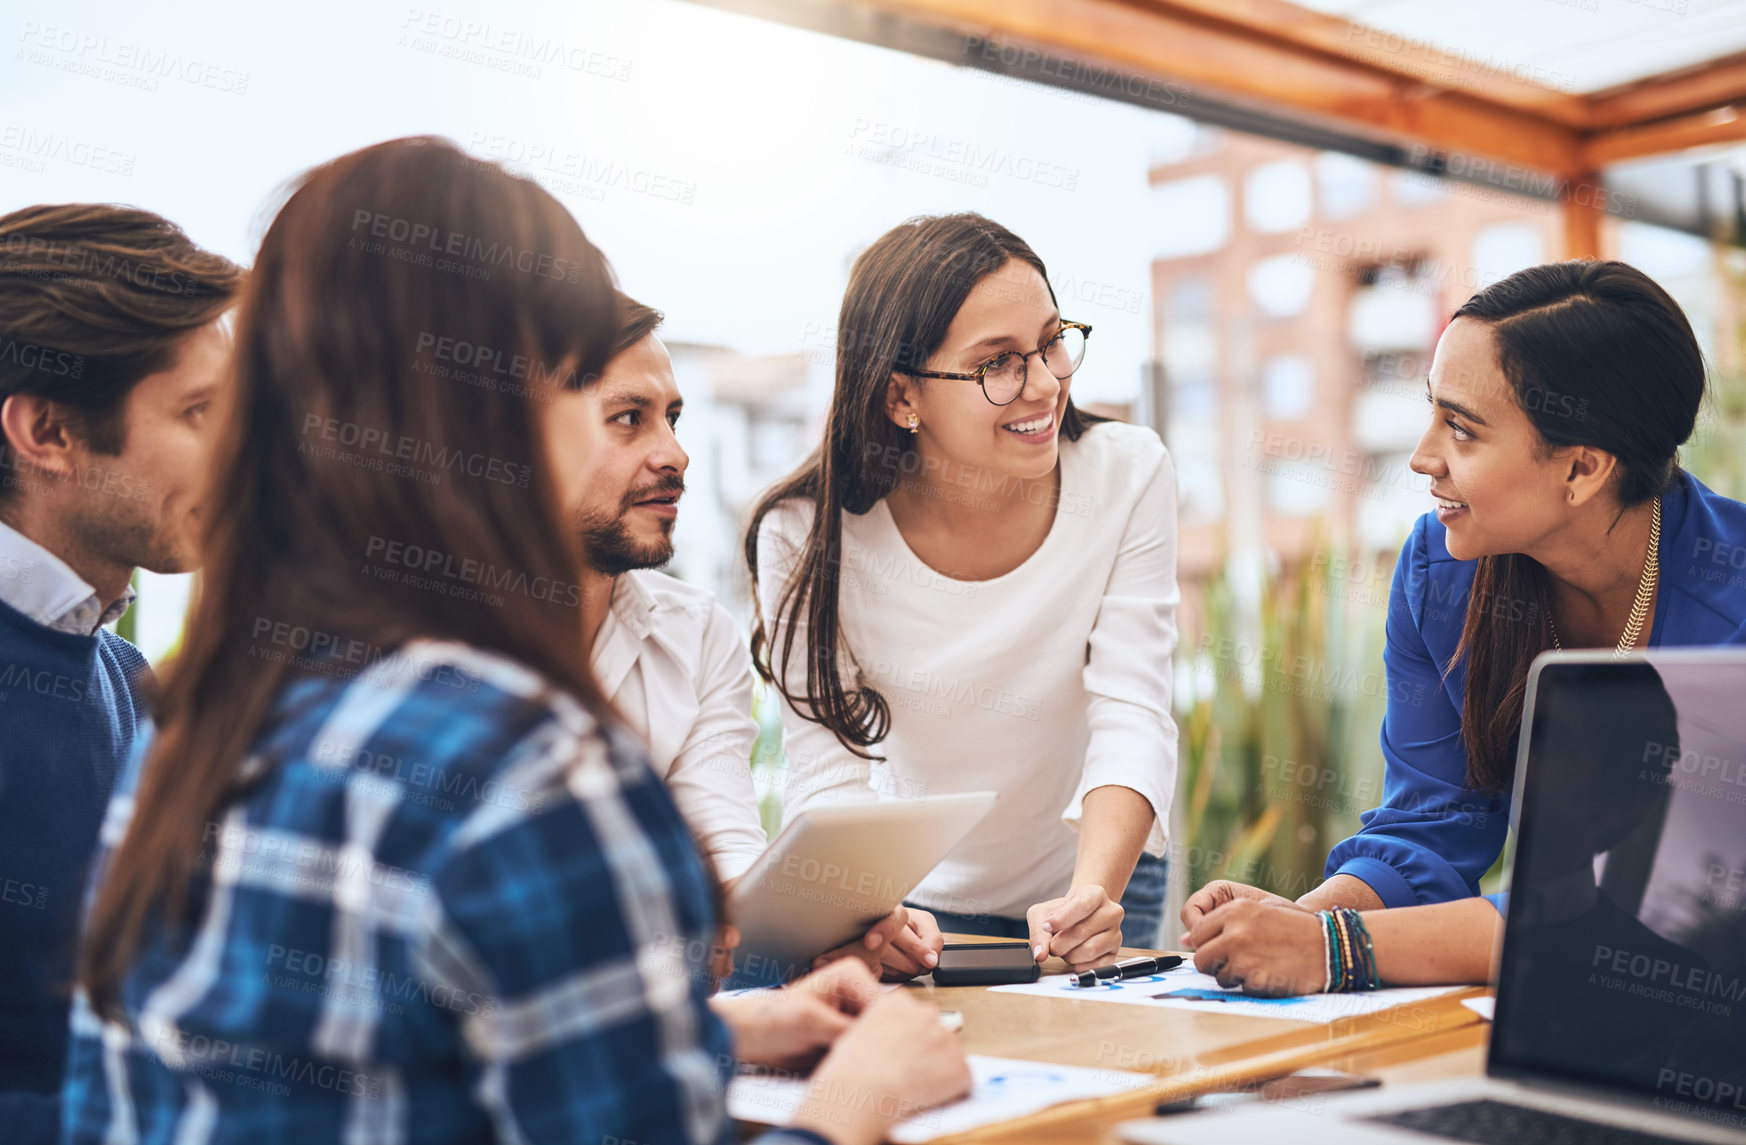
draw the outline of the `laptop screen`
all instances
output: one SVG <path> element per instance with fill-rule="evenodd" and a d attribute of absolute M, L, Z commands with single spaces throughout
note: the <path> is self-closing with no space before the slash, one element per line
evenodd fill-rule
<path fill-rule="evenodd" d="M 1517 787 L 1517 838 L 1490 1056 L 1493 1074 L 1574 1082 L 1642 1096 L 1662 1110 L 1746 1128 L 1746 650 L 1654 653 L 1613 663 L 1607 655 L 1553 656 L 1542 662 L 1524 723 L 1530 737 Z"/>

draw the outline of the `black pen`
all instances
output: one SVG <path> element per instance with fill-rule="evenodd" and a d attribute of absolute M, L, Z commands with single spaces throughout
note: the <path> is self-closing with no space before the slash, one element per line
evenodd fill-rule
<path fill-rule="evenodd" d="M 1183 961 L 1182 956 L 1169 955 L 1158 957 L 1136 957 L 1075 974 L 1074 984 L 1079 987 L 1092 987 L 1105 980 L 1133 978 L 1154 975 L 1181 965 Z"/>

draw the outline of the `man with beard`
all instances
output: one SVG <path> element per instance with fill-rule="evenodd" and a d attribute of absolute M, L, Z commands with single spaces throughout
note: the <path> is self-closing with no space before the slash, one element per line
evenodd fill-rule
<path fill-rule="evenodd" d="M 243 283 L 242 268 L 197 246 L 175 225 L 147 211 L 103 205 L 33 205 L 0 218 L 0 988 L 0 1140 L 17 1145 L 56 1139 L 78 912 L 105 807 L 145 712 L 146 660 L 133 645 L 107 628 L 131 606 L 135 568 L 173 574 L 198 568 L 207 463 L 223 423 L 218 414 L 228 387 L 229 334 L 223 321 Z"/>
<path fill-rule="evenodd" d="M 620 295 L 621 323 L 615 353 L 594 389 L 604 430 L 596 456 L 588 501 L 576 511 L 590 564 L 583 583 L 584 636 L 591 641 L 591 664 L 604 693 L 649 744 L 651 759 L 720 878 L 729 886 L 748 870 L 766 846 L 750 772 L 750 752 L 759 730 L 752 716 L 753 670 L 750 653 L 734 619 L 708 592 L 656 571 L 674 555 L 672 535 L 689 459 L 674 433 L 684 405 L 668 353 L 654 332 L 664 318 L 657 310 Z M 925 974 L 936 962 L 942 941 L 930 915 L 901 907 L 843 953 L 854 953 L 891 976 Z"/>

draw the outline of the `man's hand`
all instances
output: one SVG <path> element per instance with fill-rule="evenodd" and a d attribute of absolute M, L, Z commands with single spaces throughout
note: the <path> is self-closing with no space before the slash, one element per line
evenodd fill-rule
<path fill-rule="evenodd" d="M 730 924 L 724 923 L 718 928 L 717 941 L 711 950 L 711 967 L 712 989 L 719 989 L 722 983 L 730 977 L 734 970 L 733 952 L 741 942 L 741 935 L 737 928 Z"/>
<path fill-rule="evenodd" d="M 881 996 L 877 980 L 859 959 L 844 958 L 779 990 L 759 991 L 730 998 L 715 998 L 709 1003 L 733 1033 L 735 1056 L 742 1061 L 798 1072 L 809 1070 L 861 1013 Z"/>
<path fill-rule="evenodd" d="M 941 1026 L 938 1009 L 904 988 L 885 992 L 833 1047 L 815 1072 L 806 1099 L 791 1121 L 795 1127 L 809 1129 L 841 1145 L 873 1145 L 884 1140 L 893 1123 L 970 1092 L 972 1076 L 961 1039 Z"/>
<path fill-rule="evenodd" d="M 1242 900 L 1264 902 L 1280 905 L 1296 905 L 1293 901 L 1252 886 L 1226 880 L 1215 880 L 1192 894 L 1185 903 L 1180 915 L 1180 921 L 1185 929 L 1192 930 L 1207 915 L 1217 908 L 1227 903 Z"/>
<path fill-rule="evenodd" d="M 1214 908 L 1185 936 L 1184 943 L 1195 950 L 1194 964 L 1200 972 L 1214 976 L 1221 986 L 1264 996 L 1284 996 L 1321 992 L 1328 982 L 1324 953 L 1322 921 L 1316 915 L 1289 902 L 1283 904 L 1242 897 Z"/>
<path fill-rule="evenodd" d="M 1063 958 L 1076 973 L 1115 955 L 1121 945 L 1124 909 L 1109 897 L 1101 886 L 1084 885 L 1071 890 L 1067 896 L 1035 904 L 1027 912 L 1032 954 L 1039 963 L 1052 954 Z"/>

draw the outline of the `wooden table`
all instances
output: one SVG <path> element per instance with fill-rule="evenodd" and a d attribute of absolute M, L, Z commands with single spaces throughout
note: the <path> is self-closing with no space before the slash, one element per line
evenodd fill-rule
<path fill-rule="evenodd" d="M 1158 1075 L 1156 1084 L 1117 1096 L 1063 1105 L 1023 1119 L 940 1140 L 1008 1145 L 1108 1145 L 1118 1142 L 1113 1125 L 1150 1114 L 1158 1103 L 1243 1087 L 1312 1066 L 1379 1075 L 1386 1084 L 1482 1073 L 1487 1026 L 1459 1000 L 1488 993 L 1484 988 L 1469 988 L 1438 998 L 1324 1025 L 1186 1009 L 1113 1006 L 1100 1002 L 991 993 L 986 988 L 915 986 L 943 1009 L 962 1013 L 964 1043 L 970 1053 Z M 1065 971 L 1065 964 L 1053 958 L 1042 967 L 1045 974 Z M 1124 948 L 1122 957 L 1161 952 Z M 949 942 L 984 941 L 970 936 L 950 935 Z"/>

